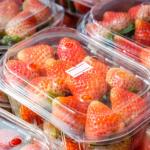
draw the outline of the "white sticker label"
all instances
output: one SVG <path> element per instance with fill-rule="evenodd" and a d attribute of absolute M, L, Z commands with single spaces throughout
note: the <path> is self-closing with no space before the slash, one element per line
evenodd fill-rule
<path fill-rule="evenodd" d="M 73 67 L 66 71 L 66 73 L 67 73 L 73 77 L 77 77 L 84 73 L 84 72 L 88 71 L 93 68 L 93 67 L 86 63 L 86 62 L 82 62 L 80 63 L 74 67 Z"/>

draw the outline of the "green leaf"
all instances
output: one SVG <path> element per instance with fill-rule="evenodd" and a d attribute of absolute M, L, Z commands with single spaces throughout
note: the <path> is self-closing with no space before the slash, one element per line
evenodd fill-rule
<path fill-rule="evenodd" d="M 19 36 L 12 36 L 6 35 L 1 39 L 1 43 L 4 45 L 11 45 L 18 42 L 22 40 Z"/>
<path fill-rule="evenodd" d="M 131 92 L 136 93 L 139 91 L 134 87 L 130 87 L 128 90 Z"/>
<path fill-rule="evenodd" d="M 108 33 L 107 39 L 111 41 L 115 40 L 114 39 L 114 35 L 110 33 L 109 35 Z"/>
<path fill-rule="evenodd" d="M 132 24 L 128 24 L 130 25 L 126 28 L 120 31 L 119 33 L 122 35 L 126 34 L 134 30 L 135 30 L 135 26 L 132 22 Z"/>

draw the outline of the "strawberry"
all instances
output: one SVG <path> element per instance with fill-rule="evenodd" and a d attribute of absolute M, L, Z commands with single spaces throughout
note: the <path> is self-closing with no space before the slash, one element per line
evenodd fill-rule
<path fill-rule="evenodd" d="M 135 92 L 137 92 L 141 90 L 143 86 L 142 85 L 143 82 L 138 78 L 131 72 L 127 70 L 120 68 L 110 68 L 108 72 L 107 73 L 106 79 L 107 83 L 111 86 L 110 87 L 114 88 L 112 87 L 118 87 L 123 88 L 130 91 Z"/>
<path fill-rule="evenodd" d="M 129 14 L 134 21 L 137 17 L 138 12 L 141 7 L 141 5 L 138 5 L 131 7 L 128 11 Z"/>
<path fill-rule="evenodd" d="M 79 143 L 77 143 L 71 139 L 67 137 L 64 138 L 65 146 L 64 150 L 83 150 L 82 144 L 81 146 Z"/>
<path fill-rule="evenodd" d="M 129 13 L 122 12 L 118 12 L 108 11 L 104 13 L 102 24 L 103 25 L 108 28 L 114 31 L 120 31 L 124 29 L 129 26 L 130 22 L 131 24 L 132 22 L 130 15 L 127 14 Z"/>
<path fill-rule="evenodd" d="M 80 107 L 80 103 L 76 98 L 72 96 L 67 96 L 69 97 L 57 97 L 57 99 L 53 101 L 52 107 L 52 111 L 55 116 L 60 119 L 64 122 L 71 127 L 71 129 L 79 134 L 80 133 L 83 131 L 85 124 L 85 116 L 84 112 L 85 108 Z"/>
<path fill-rule="evenodd" d="M 35 71 L 37 70 L 33 70 L 28 67 L 28 65 L 23 62 L 19 60 L 8 60 L 7 64 L 6 64 L 10 72 L 12 72 L 16 75 L 12 75 L 12 73 L 9 74 L 7 74 L 7 79 L 13 81 L 19 81 L 19 83 L 23 83 L 24 82 L 23 80 L 27 81 L 31 80 L 36 77 L 39 76 L 37 72 Z M 15 76 L 17 77 L 14 77 Z"/>
<path fill-rule="evenodd" d="M 65 89 L 61 89 L 61 87 L 54 82 L 53 81 L 53 80 L 47 77 L 37 77 L 30 81 L 30 85 L 28 85 L 26 89 L 32 93 L 36 94 L 37 95 L 42 96 L 46 98 L 48 98 L 48 95 L 53 96 L 64 96 L 65 94 Z M 31 85 L 33 86 L 30 86 Z"/>
<path fill-rule="evenodd" d="M 108 66 L 102 62 L 89 56 L 88 56 L 84 59 L 83 63 L 84 62 L 91 66 L 91 70 L 90 68 L 89 70 L 84 72 L 80 75 L 76 77 L 69 76 L 67 82 L 67 84 L 70 90 L 74 96 L 75 96 L 82 101 L 89 102 L 92 100 L 98 99 L 100 98 L 106 93 L 107 89 L 107 84 L 105 80 L 107 71 L 108 71 Z"/>
<path fill-rule="evenodd" d="M 69 38 L 65 38 L 61 39 L 60 43 L 59 43 L 57 52 L 59 59 L 64 60 L 62 61 L 66 61 L 74 65 L 78 64 L 79 63 L 83 60 L 86 55 L 86 53 L 84 49 L 81 44 L 77 41 L 73 39 Z"/>
<path fill-rule="evenodd" d="M 20 135 L 16 131 L 9 129 L 0 129 L 0 148 L 4 148 L 5 149 L 6 147 L 7 150 L 11 148 L 12 147 L 14 147 L 20 145 L 22 143 L 22 139 Z"/>
<path fill-rule="evenodd" d="M 150 23 L 144 21 L 139 19 L 137 19 L 135 23 L 135 33 L 134 37 L 136 41 L 146 46 L 150 46 Z"/>
<path fill-rule="evenodd" d="M 74 4 L 76 11 L 82 14 L 83 14 L 87 13 L 90 9 L 90 8 L 78 2 L 74 2 Z"/>
<path fill-rule="evenodd" d="M 64 91 L 69 92 L 66 84 L 67 80 L 67 76 L 68 76 L 66 72 L 65 71 L 70 68 L 72 67 L 64 61 L 58 60 L 49 60 L 45 63 L 47 63 L 46 72 L 47 77 L 49 77 L 53 82 L 55 84 L 60 88 L 58 89 L 64 89 Z"/>
<path fill-rule="evenodd" d="M 150 4 L 147 3 L 146 5 L 146 3 L 144 4 L 145 3 L 141 4 L 141 8 L 140 6 L 137 16 L 138 19 L 149 22 L 150 20 Z"/>
<path fill-rule="evenodd" d="M 120 130 L 121 121 L 120 116 L 114 113 L 113 112 L 111 109 L 102 103 L 98 101 L 92 101 L 89 106 L 88 108 L 86 122 L 85 130 L 85 134 L 88 139 L 94 140 L 98 140 L 106 136 L 110 136 L 111 134 L 115 133 Z"/>
<path fill-rule="evenodd" d="M 33 124 L 36 123 L 37 125 L 41 125 L 43 122 L 42 118 L 28 108 L 26 106 L 22 105 L 21 104 L 19 111 L 20 109 L 20 117 L 24 120 L 28 122 Z"/>
<path fill-rule="evenodd" d="M 110 98 L 112 105 L 112 107 L 113 111 L 114 111 L 122 116 L 123 121 L 128 124 L 132 121 L 136 119 L 139 115 L 139 114 L 143 113 L 144 110 L 146 106 L 146 101 L 136 94 L 133 93 L 125 90 L 125 89 L 115 87 L 111 89 Z"/>
<path fill-rule="evenodd" d="M 31 66 L 34 65 L 38 68 L 43 68 L 44 65 L 47 60 L 54 57 L 54 51 L 52 47 L 46 44 L 37 44 L 37 45 L 26 48 L 25 48 L 22 50 L 18 52 L 17 57 L 20 61 L 21 60 L 26 63 L 31 64 Z"/>
<path fill-rule="evenodd" d="M 9 21 L 19 13 L 19 7 L 16 2 L 15 2 L 12 0 L 2 0 L 4 1 L 0 2 L 0 32 L 2 32 L 5 28 L 5 27 Z"/>
<path fill-rule="evenodd" d="M 116 49 L 120 51 L 128 56 L 133 58 L 134 59 L 138 60 L 139 62 L 138 58 L 139 59 L 140 52 L 144 49 L 143 48 L 137 44 L 123 37 L 116 35 L 115 34 L 114 41 L 116 45 Z"/>
<path fill-rule="evenodd" d="M 145 50 L 141 51 L 140 56 L 141 63 L 147 67 L 150 68 L 150 49 L 146 48 L 148 49 L 143 49 Z"/>
<path fill-rule="evenodd" d="M 37 23 L 42 23 L 48 20 L 48 19 L 51 15 L 51 11 L 49 7 L 45 5 L 41 2 L 38 0 L 25 0 L 25 2 L 23 4 L 23 10 L 26 10 L 32 13 L 35 17 L 37 21 Z"/>
<path fill-rule="evenodd" d="M 9 21 L 5 29 L 5 32 L 10 36 L 17 36 L 21 38 L 26 38 L 24 37 L 29 36 L 35 33 L 35 29 L 37 22 L 36 24 L 36 20 L 33 15 L 29 12 L 27 11 L 23 11 L 19 13 L 13 18 Z"/>

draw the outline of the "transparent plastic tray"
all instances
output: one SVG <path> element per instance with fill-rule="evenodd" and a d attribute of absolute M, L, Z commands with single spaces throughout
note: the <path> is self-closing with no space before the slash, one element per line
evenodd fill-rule
<path fill-rule="evenodd" d="M 112 47 L 119 52 L 123 53 L 128 56 L 141 63 L 147 67 L 150 68 L 150 63 L 149 59 L 150 57 L 149 48 L 150 44 L 149 40 L 150 24 L 149 19 L 148 21 L 149 14 L 148 14 L 150 6 L 149 0 L 119 0 L 121 1 L 115 0 L 108 0 L 94 6 L 90 12 L 85 16 L 78 27 L 79 30 L 83 33 L 108 46 Z"/>
<path fill-rule="evenodd" d="M 61 131 L 76 141 L 81 142 L 93 143 L 97 142 L 100 144 L 110 142 L 118 141 L 128 136 L 134 135 L 140 128 L 148 123 L 150 115 L 149 112 L 149 82 L 150 72 L 146 68 L 139 64 L 114 51 L 109 47 L 107 47 L 72 29 L 66 28 L 49 28 L 46 32 L 39 34 L 12 47 L 5 55 L 2 61 L 0 88 L 20 103 L 26 106 L 44 119 L 56 126 Z M 113 74 L 113 69 L 116 69 L 117 74 Z M 19 67 L 23 65 L 24 63 L 24 67 Z"/>
<path fill-rule="evenodd" d="M 30 0 L 19 3 L 19 1 L 11 0 L 3 0 L 1 1 L 0 2 L 0 49 L 0 54 L 3 54 L 11 45 L 20 41 L 34 34 L 39 31 L 48 26 L 52 27 L 61 25 L 63 20 L 64 14 L 64 10 L 61 6 L 56 4 L 52 1 L 46 0 Z"/>
<path fill-rule="evenodd" d="M 49 141 L 49 140 L 42 131 L 41 131 L 37 128 L 35 128 L 27 123 L 23 121 L 9 113 L 1 109 L 0 110 L 0 138 L 0 149 L 3 150 L 24 150 L 29 149 L 31 150 L 33 147 L 33 149 L 44 150 L 50 150 L 50 146 L 52 146 Z"/>

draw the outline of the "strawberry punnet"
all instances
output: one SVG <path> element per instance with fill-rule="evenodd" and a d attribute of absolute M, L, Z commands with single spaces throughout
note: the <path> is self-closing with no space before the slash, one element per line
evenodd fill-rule
<path fill-rule="evenodd" d="M 89 106 L 88 108 L 87 115 L 85 130 L 85 134 L 87 138 L 93 140 L 97 140 L 110 135 L 119 131 L 122 125 L 121 120 L 121 119 L 120 115 L 116 114 L 108 107 L 102 103 L 98 101 L 92 101 Z"/>
<path fill-rule="evenodd" d="M 73 39 L 69 38 L 65 38 L 61 39 L 60 43 L 59 43 L 57 52 L 59 59 L 64 60 L 62 61 L 66 61 L 73 64 L 74 65 L 78 64 L 79 63 L 85 58 L 86 54 L 86 52 L 82 46 L 79 42 Z"/>
<path fill-rule="evenodd" d="M 112 105 L 112 110 L 117 113 L 120 114 L 124 122 L 128 124 L 132 121 L 134 121 L 138 116 L 144 112 L 146 105 L 146 103 L 144 99 L 143 99 L 139 96 L 138 95 L 121 88 L 115 88 L 117 87 L 113 88 L 112 87 L 110 94 L 110 98 Z"/>
<path fill-rule="evenodd" d="M 17 3 L 15 1 L 11 0 L 2 0 L 4 1 L 0 2 L 0 32 L 4 30 L 5 28 L 5 27 L 9 21 L 19 13 L 19 7 Z"/>
<path fill-rule="evenodd" d="M 17 36 L 21 38 L 26 38 L 24 37 L 29 36 L 35 33 L 35 27 L 37 23 L 35 17 L 28 11 L 22 11 L 19 13 L 13 18 L 9 21 L 5 29 L 5 33 L 6 31 L 7 35 L 12 36 Z"/>
<path fill-rule="evenodd" d="M 146 46 L 150 46 L 150 23 L 147 22 L 139 19 L 138 18 L 135 22 L 135 33 L 134 37 L 136 41 Z"/>
<path fill-rule="evenodd" d="M 130 72 L 127 70 L 120 68 L 110 68 L 108 72 L 107 73 L 106 79 L 107 83 L 111 86 L 109 87 L 120 87 L 133 92 L 137 92 L 141 90 L 142 88 L 142 81 L 138 78 L 131 72 Z"/>
<path fill-rule="evenodd" d="M 37 23 L 42 23 L 48 20 L 48 19 L 51 15 L 51 11 L 50 8 L 41 3 L 40 0 L 25 0 L 25 2 L 23 4 L 23 10 L 26 10 L 32 13 L 32 15 L 34 15 L 37 21 Z"/>

